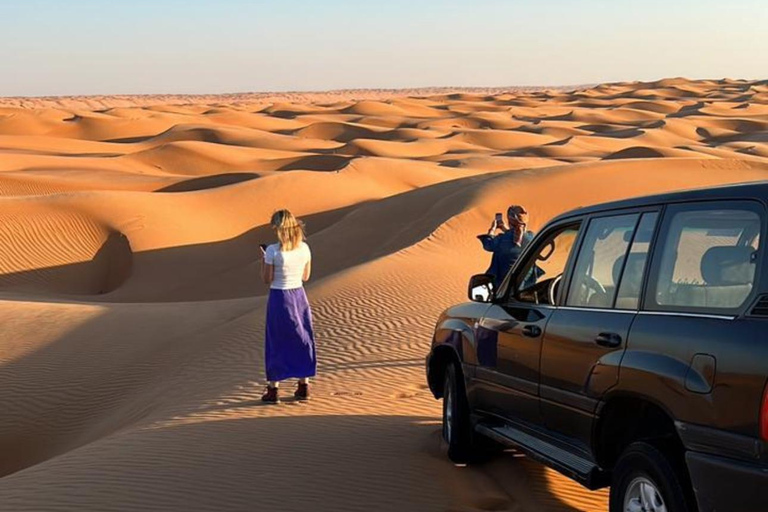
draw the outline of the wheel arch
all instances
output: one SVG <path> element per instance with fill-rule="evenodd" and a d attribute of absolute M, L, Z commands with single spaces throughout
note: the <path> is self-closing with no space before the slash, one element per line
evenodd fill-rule
<path fill-rule="evenodd" d="M 442 344 L 433 348 L 428 365 L 428 385 L 435 398 L 442 398 L 444 391 L 445 372 L 449 364 L 456 364 L 459 376 L 463 376 L 460 357 L 455 347 L 449 344 Z"/>
<path fill-rule="evenodd" d="M 683 450 L 683 444 L 676 429 L 674 417 L 664 405 L 649 397 L 631 393 L 612 393 L 601 402 L 593 429 L 593 452 L 599 465 L 605 469 L 611 470 L 624 449 L 632 443 L 638 441 L 646 441 L 673 449 Z"/>

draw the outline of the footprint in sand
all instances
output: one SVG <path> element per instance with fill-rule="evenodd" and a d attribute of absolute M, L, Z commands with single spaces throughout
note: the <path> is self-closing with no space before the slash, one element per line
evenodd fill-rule
<path fill-rule="evenodd" d="M 416 397 L 420 395 L 420 393 L 414 392 L 400 392 L 392 395 L 393 398 L 398 399 L 407 399 Z"/>

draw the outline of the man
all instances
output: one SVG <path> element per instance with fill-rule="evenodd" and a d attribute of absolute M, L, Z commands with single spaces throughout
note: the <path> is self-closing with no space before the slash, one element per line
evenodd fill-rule
<path fill-rule="evenodd" d="M 485 250 L 493 253 L 491 264 L 487 271 L 488 274 L 494 275 L 494 286 L 497 290 L 510 269 L 514 264 L 527 244 L 533 239 L 534 233 L 526 230 L 528 219 L 528 212 L 521 205 L 511 205 L 507 211 L 508 228 L 502 220 L 495 220 L 487 233 L 478 236 Z M 500 234 L 495 233 L 500 230 Z"/>

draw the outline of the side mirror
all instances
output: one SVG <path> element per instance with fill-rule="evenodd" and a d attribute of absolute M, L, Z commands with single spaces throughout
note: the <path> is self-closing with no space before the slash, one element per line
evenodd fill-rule
<path fill-rule="evenodd" d="M 494 276 L 489 274 L 479 274 L 471 276 L 468 287 L 468 296 L 471 301 L 486 303 L 491 302 L 494 296 Z"/>

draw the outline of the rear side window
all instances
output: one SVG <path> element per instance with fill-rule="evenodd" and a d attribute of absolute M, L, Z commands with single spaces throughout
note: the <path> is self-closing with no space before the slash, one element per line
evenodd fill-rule
<path fill-rule="evenodd" d="M 761 219 L 757 212 L 751 209 L 702 207 L 698 209 L 689 206 L 672 214 L 662 245 L 662 250 L 656 278 L 654 300 L 661 309 L 732 310 L 741 307 L 750 295 L 754 286 L 758 260 L 757 255 L 760 241 Z"/>

